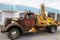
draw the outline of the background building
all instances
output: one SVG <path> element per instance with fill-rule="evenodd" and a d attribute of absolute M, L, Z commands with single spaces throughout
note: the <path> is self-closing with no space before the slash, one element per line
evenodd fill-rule
<path fill-rule="evenodd" d="M 0 3 L 0 25 L 4 25 L 4 22 L 5 18 L 19 18 L 19 15 L 20 13 L 25 11 L 25 8 L 28 12 L 30 10 L 35 13 L 38 14 L 40 11 L 40 9 L 31 7 L 19 5 L 12 5 L 4 4 Z M 60 10 L 55 9 L 47 7 L 46 8 L 46 13 L 47 15 L 51 15 L 52 18 L 56 20 L 60 21 L 60 17 L 59 19 L 60 15 Z"/>

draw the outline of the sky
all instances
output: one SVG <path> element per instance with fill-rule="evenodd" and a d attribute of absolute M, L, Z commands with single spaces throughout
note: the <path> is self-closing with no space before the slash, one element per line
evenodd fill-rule
<path fill-rule="evenodd" d="M 20 5 L 32 7 L 40 8 L 41 3 L 45 2 L 44 3 L 44 4 L 47 8 L 48 7 L 54 8 L 60 10 L 60 0 L 43 0 L 45 1 L 41 0 L 0 0 L 0 3 L 8 4 L 15 5 Z"/>

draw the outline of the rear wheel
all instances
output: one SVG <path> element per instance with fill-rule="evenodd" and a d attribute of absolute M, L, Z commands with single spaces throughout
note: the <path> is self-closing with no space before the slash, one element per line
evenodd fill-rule
<path fill-rule="evenodd" d="M 55 33 L 57 31 L 57 27 L 55 26 L 51 26 L 47 28 L 47 31 L 50 33 Z"/>
<path fill-rule="evenodd" d="M 19 38 L 20 34 L 20 31 L 16 28 L 12 28 L 14 29 L 10 29 L 8 33 L 8 37 L 11 39 L 15 39 Z"/>

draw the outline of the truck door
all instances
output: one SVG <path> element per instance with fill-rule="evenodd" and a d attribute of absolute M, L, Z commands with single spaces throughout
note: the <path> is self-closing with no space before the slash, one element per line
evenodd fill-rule
<path fill-rule="evenodd" d="M 34 26 L 35 22 L 35 19 L 34 14 L 30 13 L 29 12 L 26 16 L 25 21 L 25 25 L 26 27 L 30 27 L 30 28 Z"/>

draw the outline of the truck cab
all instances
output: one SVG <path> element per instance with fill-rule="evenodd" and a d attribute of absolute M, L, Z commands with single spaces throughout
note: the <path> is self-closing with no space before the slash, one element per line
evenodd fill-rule
<path fill-rule="evenodd" d="M 29 13 L 20 13 L 20 19 L 23 20 L 23 24 L 22 25 L 24 24 L 25 27 L 34 27 L 35 21 L 35 14 L 31 12 Z M 21 22 L 22 22 L 22 21 L 21 20 Z"/>

